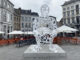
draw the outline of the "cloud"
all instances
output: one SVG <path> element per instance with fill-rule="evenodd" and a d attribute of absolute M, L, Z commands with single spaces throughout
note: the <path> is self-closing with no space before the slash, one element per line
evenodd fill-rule
<path fill-rule="evenodd" d="M 21 7 L 23 9 L 31 9 L 31 10 L 39 13 L 40 15 L 40 9 L 41 5 L 43 5 L 45 3 L 49 4 L 50 10 L 50 15 L 57 17 L 58 22 L 62 17 L 62 9 L 61 5 L 66 1 L 68 0 L 10 0 L 15 6 L 15 8 L 17 8 Z"/>

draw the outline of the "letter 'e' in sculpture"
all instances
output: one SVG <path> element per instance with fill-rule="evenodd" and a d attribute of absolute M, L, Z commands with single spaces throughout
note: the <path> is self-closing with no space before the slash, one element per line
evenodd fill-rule
<path fill-rule="evenodd" d="M 33 23 L 33 30 L 35 38 L 36 38 L 37 46 L 33 48 L 33 50 L 38 51 L 42 48 L 41 46 L 48 44 L 49 44 L 49 49 L 52 50 L 53 42 L 54 39 L 57 35 L 57 27 L 56 20 L 53 18 L 55 17 L 49 16 L 49 8 L 47 4 L 43 4 L 45 5 L 42 5 L 41 10 L 41 17 L 35 19 Z"/>

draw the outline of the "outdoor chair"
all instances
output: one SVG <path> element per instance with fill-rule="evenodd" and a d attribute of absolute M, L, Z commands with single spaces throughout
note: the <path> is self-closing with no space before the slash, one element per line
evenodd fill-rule
<path fill-rule="evenodd" d="M 24 46 L 23 45 L 23 40 L 19 40 L 17 43 L 18 47 Z"/>
<path fill-rule="evenodd" d="M 27 45 L 27 40 L 23 40 L 23 45 Z"/>
<path fill-rule="evenodd" d="M 19 47 L 27 45 L 36 44 L 36 42 L 35 38 L 31 38 L 33 39 L 21 40 L 20 39 L 17 43 L 18 48 Z"/>
<path fill-rule="evenodd" d="M 36 44 L 36 43 L 35 39 L 32 39 L 31 42 L 31 44 Z"/>

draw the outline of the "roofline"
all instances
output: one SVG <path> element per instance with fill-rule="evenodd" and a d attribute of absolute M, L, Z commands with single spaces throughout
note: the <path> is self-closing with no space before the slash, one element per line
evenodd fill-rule
<path fill-rule="evenodd" d="M 68 1 L 67 1 L 62 5 L 60 6 L 66 6 L 66 5 L 74 3 L 80 1 L 80 0 L 74 1 L 70 3 L 67 3 L 68 2 L 72 1 L 70 0 Z M 66 2 L 67 4 L 65 4 Z"/>
<path fill-rule="evenodd" d="M 14 5 L 10 0 L 6 0 L 13 5 L 14 7 Z"/>

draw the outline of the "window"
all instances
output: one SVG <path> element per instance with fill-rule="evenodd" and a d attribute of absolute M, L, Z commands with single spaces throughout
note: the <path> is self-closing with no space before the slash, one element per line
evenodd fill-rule
<path fill-rule="evenodd" d="M 7 22 L 10 22 L 10 17 L 11 17 L 9 12 L 7 12 Z"/>
<path fill-rule="evenodd" d="M 4 9 L 3 12 L 4 10 L 3 14 L 4 18 L 3 16 L 3 20 L 5 23 L 7 18 L 8 20 L 8 18 L 6 14 L 6 11 Z"/>
<path fill-rule="evenodd" d="M 64 20 L 64 24 L 66 24 L 67 23 L 65 18 Z"/>
<path fill-rule="evenodd" d="M 31 17 L 28 17 L 28 21 L 31 21 Z"/>
<path fill-rule="evenodd" d="M 24 21 L 24 17 L 22 17 L 22 21 Z"/>
<path fill-rule="evenodd" d="M 68 18 L 68 24 L 70 24 L 70 18 Z"/>
<path fill-rule="evenodd" d="M 11 30 L 12 32 L 13 28 L 11 25 Z"/>
<path fill-rule="evenodd" d="M 25 21 L 29 21 L 28 22 L 30 21 L 30 17 L 25 17 Z"/>
<path fill-rule="evenodd" d="M 71 13 L 72 16 L 74 16 L 74 10 L 72 10 Z"/>
<path fill-rule="evenodd" d="M 0 4 L 1 6 L 1 1 L 3 0 L 0 0 Z"/>
<path fill-rule="evenodd" d="M 72 17 L 72 23 L 75 23 L 75 19 L 76 18 Z"/>
<path fill-rule="evenodd" d="M 71 9 L 69 8 L 68 6 L 67 10 Z"/>
<path fill-rule="evenodd" d="M 36 18 L 32 18 L 33 22 L 35 19 Z"/>
<path fill-rule="evenodd" d="M 70 11 L 67 11 L 67 16 L 70 17 Z"/>
<path fill-rule="evenodd" d="M 1 8 L 0 10 L 0 22 L 1 20 Z"/>
<path fill-rule="evenodd" d="M 67 8 L 63 8 L 63 11 L 67 10 L 65 9 Z"/>
<path fill-rule="evenodd" d="M 78 17 L 77 15 L 76 20 L 79 25 L 80 20 L 79 22 L 79 16 Z"/>
<path fill-rule="evenodd" d="M 25 25 L 26 29 L 28 26 L 27 22 Z"/>
<path fill-rule="evenodd" d="M 4 25 L 4 27 L 3 31 L 6 32 L 6 25 Z"/>
<path fill-rule="evenodd" d="M 17 16 L 17 20 L 18 22 L 18 18 Z"/>
<path fill-rule="evenodd" d="M 31 23 L 29 23 L 29 28 L 31 28 Z"/>
<path fill-rule="evenodd" d="M 66 12 L 63 12 L 63 17 L 66 17 Z"/>
<path fill-rule="evenodd" d="M 7 8 L 9 8 L 10 7 L 8 2 L 7 4 Z"/>
<path fill-rule="evenodd" d="M 24 28 L 24 23 L 22 23 L 22 28 Z"/>
<path fill-rule="evenodd" d="M 29 18 L 25 17 L 25 21 L 28 21 L 28 19 Z"/>
<path fill-rule="evenodd" d="M 71 9 L 74 9 L 74 6 L 71 6 Z"/>
<path fill-rule="evenodd" d="M 79 14 L 79 5 L 76 5 L 76 14 Z"/>
<path fill-rule="evenodd" d="M 12 13 L 11 15 L 11 21 L 13 18 Z"/>
<path fill-rule="evenodd" d="M 31 23 L 26 23 L 25 26 L 27 28 L 31 28 Z"/>
<path fill-rule="evenodd" d="M 4 0 L 4 6 L 6 6 L 6 2 Z"/>

